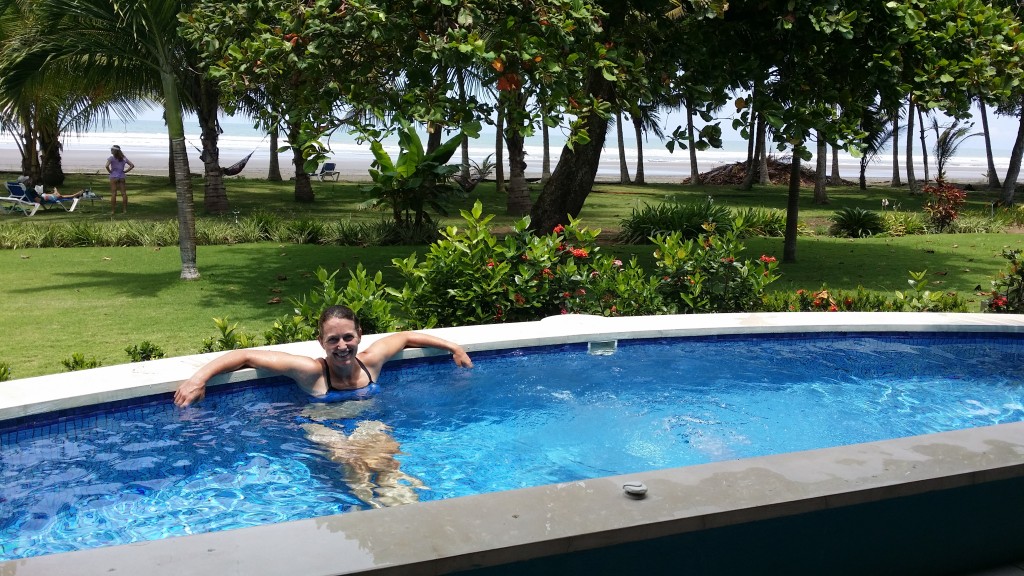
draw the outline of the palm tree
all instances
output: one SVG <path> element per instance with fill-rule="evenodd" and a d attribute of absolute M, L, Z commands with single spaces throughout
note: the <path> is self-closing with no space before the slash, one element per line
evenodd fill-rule
<path fill-rule="evenodd" d="M 637 166 L 633 184 L 646 185 L 644 173 L 643 138 L 646 133 L 650 133 L 660 140 L 665 136 L 662 128 L 658 111 L 660 107 L 658 103 L 637 103 L 629 112 L 632 119 L 637 145 Z"/>
<path fill-rule="evenodd" d="M 949 160 L 955 156 L 959 148 L 968 138 L 981 135 L 981 133 L 969 133 L 973 126 L 973 122 L 962 126 L 959 120 L 955 120 L 949 125 L 941 129 L 933 117 L 933 127 L 938 135 L 933 149 L 938 167 L 937 180 L 945 180 L 945 167 Z"/>
<path fill-rule="evenodd" d="M 982 132 L 984 136 L 988 171 L 987 179 L 989 188 L 995 190 L 1001 189 L 1002 185 L 995 167 L 988 120 L 987 106 L 979 97 L 978 102 L 982 124 Z"/>
<path fill-rule="evenodd" d="M 187 3 L 179 0 L 137 0 L 130 2 L 111 0 L 36 0 L 32 5 L 39 31 L 31 44 L 27 44 L 18 69 L 23 74 L 59 63 L 73 63 L 82 76 L 93 80 L 96 85 L 103 85 L 113 78 L 129 83 L 137 95 L 156 94 L 162 100 L 174 165 L 182 280 L 199 278 L 196 262 L 195 227 L 193 197 L 183 123 L 182 91 L 178 72 L 189 67 L 180 59 L 185 50 L 178 33 L 178 14 L 187 8 Z"/>
<path fill-rule="evenodd" d="M 898 133 L 893 130 L 899 129 L 898 120 L 890 118 L 891 114 L 878 106 L 871 106 L 866 109 L 861 121 L 861 128 L 865 134 L 861 141 L 861 149 L 862 155 L 860 159 L 859 186 L 861 190 L 866 190 L 866 167 L 891 143 L 894 147 L 898 141 Z"/>

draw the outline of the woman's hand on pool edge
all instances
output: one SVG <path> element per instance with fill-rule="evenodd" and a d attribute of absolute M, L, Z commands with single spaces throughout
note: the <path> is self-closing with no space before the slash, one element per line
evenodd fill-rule
<path fill-rule="evenodd" d="M 452 353 L 453 359 L 457 366 L 465 368 L 473 368 L 473 363 L 469 356 L 461 347 L 457 347 Z"/>
<path fill-rule="evenodd" d="M 184 407 L 189 405 L 194 402 L 201 400 L 205 397 L 205 392 L 206 384 L 204 380 L 196 378 L 195 376 L 179 385 L 174 396 L 174 403 L 179 407 Z"/>

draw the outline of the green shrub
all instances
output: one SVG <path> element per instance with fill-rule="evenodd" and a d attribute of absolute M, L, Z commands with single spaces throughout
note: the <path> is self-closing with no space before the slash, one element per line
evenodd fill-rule
<path fill-rule="evenodd" d="M 853 293 L 829 290 L 825 285 L 816 291 L 800 290 L 790 294 L 771 294 L 765 298 L 765 309 L 772 311 L 822 312 L 858 311 L 871 312 L 902 311 L 962 312 L 967 310 L 966 301 L 954 293 L 931 292 L 928 288 L 928 282 L 924 279 L 927 272 L 910 272 L 910 290 L 906 292 L 895 292 L 893 297 L 872 293 L 860 287 Z"/>
<path fill-rule="evenodd" d="M 300 299 L 291 299 L 295 313 L 280 317 L 264 335 L 268 345 L 317 339 L 318 320 L 326 308 L 335 305 L 346 305 L 355 312 L 364 334 L 391 332 L 400 324 L 392 313 L 392 303 L 388 299 L 381 272 L 370 278 L 361 263 L 354 270 L 350 270 L 350 279 L 344 290 L 338 290 L 335 279 L 338 271 L 329 274 L 321 267 L 316 270 L 316 277 L 321 284 Z"/>
<path fill-rule="evenodd" d="M 857 207 L 847 207 L 836 212 L 829 218 L 832 222 L 829 232 L 831 236 L 857 238 L 871 236 L 882 233 L 885 229 L 881 216 L 876 212 Z"/>
<path fill-rule="evenodd" d="M 884 212 L 882 216 L 885 233 L 895 237 L 924 234 L 928 232 L 926 225 L 919 214 L 913 213 L 894 211 Z"/>
<path fill-rule="evenodd" d="M 929 283 L 926 278 L 927 271 L 915 272 L 911 271 L 908 283 L 912 289 L 905 292 L 895 291 L 895 300 L 901 304 L 903 310 L 918 312 L 932 311 L 937 312 L 961 312 L 966 311 L 966 301 L 954 293 L 935 292 L 928 289 Z"/>
<path fill-rule="evenodd" d="M 298 244 L 321 244 L 324 238 L 324 234 L 326 226 L 324 222 L 312 219 L 299 219 L 287 223 L 284 227 L 283 234 L 286 241 Z"/>
<path fill-rule="evenodd" d="M 86 358 L 83 353 L 76 352 L 69 358 L 63 359 L 61 362 L 67 371 L 75 371 L 96 368 L 102 365 L 96 357 Z"/>
<path fill-rule="evenodd" d="M 703 235 L 696 239 L 683 240 L 679 232 L 654 238 L 656 263 L 661 277 L 661 292 L 671 311 L 683 313 L 758 311 L 763 307 L 764 288 L 779 277 L 775 273 L 777 262 L 773 256 L 763 255 L 757 260 L 739 260 L 744 247 L 732 232 L 715 235 Z"/>
<path fill-rule="evenodd" d="M 828 311 L 832 312 L 841 311 L 869 311 L 873 312 L 890 311 L 897 311 L 901 308 L 891 299 L 883 295 L 871 293 L 861 287 L 852 293 L 829 290 L 826 286 L 822 286 L 818 291 L 798 290 L 794 293 L 777 293 L 766 296 L 765 301 L 765 310 L 780 312 L 786 311 L 799 312 Z"/>
<path fill-rule="evenodd" d="M 251 243 L 273 240 L 278 234 L 278 230 L 282 227 L 282 220 L 278 215 L 262 210 L 257 210 L 251 214 L 240 219 L 237 224 L 239 241 Z"/>
<path fill-rule="evenodd" d="M 1024 263 L 1021 262 L 1021 250 L 1004 250 L 1002 255 L 1008 262 L 1007 268 L 999 273 L 991 282 L 994 289 L 985 305 L 987 310 L 999 313 L 1024 313 Z"/>
<path fill-rule="evenodd" d="M 165 356 L 163 349 L 147 340 L 139 344 L 128 346 L 125 350 L 129 357 L 131 362 L 138 362 L 164 358 Z"/>
<path fill-rule="evenodd" d="M 709 196 L 706 200 L 690 204 L 668 203 L 653 206 L 647 205 L 640 209 L 634 208 L 630 217 L 622 220 L 617 241 L 629 244 L 647 244 L 654 235 L 667 235 L 673 232 L 680 232 L 684 238 L 694 238 L 711 230 L 723 231 L 729 229 L 733 222 L 733 215 L 727 207 L 715 204 Z"/>
<path fill-rule="evenodd" d="M 248 334 L 238 332 L 238 323 L 230 324 L 228 318 L 214 318 L 214 322 L 220 333 L 220 337 L 209 337 L 204 340 L 198 353 L 204 353 L 246 348 L 254 347 L 258 345 L 255 336 Z"/>
<path fill-rule="evenodd" d="M 972 234 L 995 233 L 1004 232 L 1008 224 L 1001 219 L 979 214 L 970 214 L 962 213 L 957 219 L 953 221 L 946 227 L 945 232 L 949 233 Z"/>
<path fill-rule="evenodd" d="M 785 231 L 786 213 L 781 210 L 750 207 L 736 211 L 733 223 L 734 230 L 739 238 L 756 237 L 782 237 Z M 737 222 L 742 222 L 742 226 L 737 227 Z"/>
<path fill-rule="evenodd" d="M 12 379 L 12 373 L 10 365 L 6 362 L 0 361 L 0 382 L 7 381 Z"/>

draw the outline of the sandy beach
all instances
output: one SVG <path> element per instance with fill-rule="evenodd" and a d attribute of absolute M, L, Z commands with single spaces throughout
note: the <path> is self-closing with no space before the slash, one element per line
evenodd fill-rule
<path fill-rule="evenodd" d="M 129 159 L 136 165 L 135 174 L 162 175 L 169 171 L 166 134 L 124 132 L 120 133 L 94 133 L 66 139 L 61 159 L 66 173 L 92 174 L 106 178 L 104 166 L 112 144 L 119 144 Z M 239 161 L 251 152 L 252 156 L 243 172 L 235 178 L 266 178 L 269 169 L 270 149 L 267 140 L 253 137 L 223 137 L 220 144 L 221 165 L 227 166 Z M 688 152 L 670 154 L 660 143 L 652 142 L 644 151 L 644 171 L 647 182 L 679 182 L 690 175 Z M 373 161 L 368 145 L 332 143 L 333 159 L 344 181 L 369 181 L 368 169 Z M 985 181 L 986 163 L 984 156 L 957 156 L 947 168 L 947 180 L 968 183 Z M 744 160 L 745 152 L 711 150 L 697 153 L 700 172 Z M 605 147 L 597 177 L 600 182 L 619 182 L 618 148 L 613 145 Z M 20 155 L 12 140 L 0 140 L 0 171 L 17 173 L 20 169 Z M 873 182 L 888 182 L 892 173 L 891 154 L 885 154 L 867 168 L 867 177 Z M 840 174 L 845 180 L 856 181 L 859 176 L 859 160 L 842 152 L 840 156 Z M 541 176 L 542 148 L 528 145 L 527 176 L 534 179 Z M 493 151 L 493 141 L 471 141 L 470 154 L 473 160 L 479 162 Z M 286 179 L 295 176 L 290 153 L 281 153 L 280 158 L 282 174 Z M 191 173 L 202 174 L 203 165 L 199 158 L 200 152 L 189 146 Z M 630 177 L 635 176 L 636 150 L 626 149 Z M 1006 157 L 996 157 L 997 171 L 1004 175 L 1006 168 Z M 552 148 L 552 170 L 557 162 L 559 148 Z M 924 177 L 923 165 L 917 164 L 916 173 L 918 178 Z M 812 160 L 804 165 L 813 169 L 814 164 Z M 396 147 L 388 151 L 396 156 L 398 151 Z M 934 162 L 931 168 L 934 177 Z"/>

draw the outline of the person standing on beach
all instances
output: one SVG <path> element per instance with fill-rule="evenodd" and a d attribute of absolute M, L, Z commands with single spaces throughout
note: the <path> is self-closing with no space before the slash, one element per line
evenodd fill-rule
<path fill-rule="evenodd" d="M 111 149 L 111 156 L 107 159 L 106 168 L 109 174 L 111 195 L 111 206 L 112 214 L 116 212 L 118 190 L 120 190 L 123 202 L 123 213 L 127 213 L 126 173 L 132 170 L 135 166 L 123 153 L 119 145 L 114 145 Z"/>

